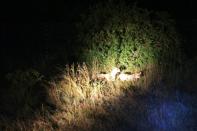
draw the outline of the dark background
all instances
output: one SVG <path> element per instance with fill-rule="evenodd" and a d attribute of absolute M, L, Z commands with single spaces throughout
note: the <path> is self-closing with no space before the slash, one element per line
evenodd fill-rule
<path fill-rule="evenodd" d="M 64 48 L 67 54 L 71 54 L 70 49 L 73 45 L 72 41 L 73 37 L 74 29 L 74 22 L 79 18 L 79 14 L 85 10 L 90 6 L 98 1 L 94 0 L 80 0 L 56 1 L 50 2 L 46 0 L 41 0 L 39 1 L 22 2 L 18 1 L 12 2 L 11 1 L 1 2 L 0 7 L 0 36 L 1 50 L 0 48 L 1 61 L 3 68 L 1 68 L 2 72 L 6 73 L 15 69 L 27 66 L 33 66 L 37 62 L 50 53 L 58 52 L 59 48 Z M 179 0 L 181 1 L 165 0 L 161 1 L 157 0 L 141 0 L 133 1 L 125 0 L 128 4 L 132 4 L 136 1 L 138 6 L 151 10 L 158 11 L 167 11 L 176 21 L 177 30 L 181 33 L 184 41 L 182 47 L 188 58 L 188 59 L 193 58 L 196 56 L 197 28 L 197 17 L 195 11 L 196 6 L 194 0 Z M 67 60 L 70 62 L 72 61 L 72 55 L 69 55 Z"/>

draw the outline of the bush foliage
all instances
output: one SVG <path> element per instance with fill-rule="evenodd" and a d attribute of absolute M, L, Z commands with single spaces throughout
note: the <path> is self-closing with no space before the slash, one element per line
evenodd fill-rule
<path fill-rule="evenodd" d="M 81 16 L 81 21 L 77 23 L 78 37 L 79 48 L 78 53 L 79 51 L 80 60 L 85 61 L 88 65 L 92 66 L 93 61 L 98 61 L 101 70 L 106 70 L 111 69 L 112 66 L 126 66 L 128 70 L 135 70 L 144 69 L 148 65 L 157 64 L 161 64 L 167 66 L 173 64 L 177 64 L 181 62 L 180 49 L 180 41 L 176 32 L 174 24 L 175 24 L 168 14 L 164 13 L 153 12 L 133 6 L 128 6 L 125 4 L 120 3 L 115 5 L 111 3 L 105 4 L 98 4 L 88 9 L 88 11 Z"/>
<path fill-rule="evenodd" d="M 37 71 L 33 69 L 28 69 L 26 70 L 16 70 L 16 71 L 12 73 L 8 73 L 6 76 L 6 79 L 8 83 L 7 94 L 5 99 L 6 101 L 6 103 L 12 103 L 10 107 L 9 105 L 8 108 L 13 108 L 10 110 L 15 110 L 15 115 L 19 115 L 19 116 L 23 114 L 24 115 L 28 113 L 30 113 L 34 110 L 35 112 L 35 106 L 37 109 L 37 106 L 42 102 L 39 100 L 41 96 L 42 90 L 38 85 L 38 84 L 43 78 L 43 76 Z"/>

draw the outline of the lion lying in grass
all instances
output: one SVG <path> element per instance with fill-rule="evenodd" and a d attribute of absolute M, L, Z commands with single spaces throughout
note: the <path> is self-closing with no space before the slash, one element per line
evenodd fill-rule
<path fill-rule="evenodd" d="M 121 72 L 120 69 L 115 67 L 115 69 L 114 67 L 110 73 L 100 73 L 96 75 L 96 79 L 99 80 L 113 81 L 117 80 L 124 81 L 134 81 L 140 78 L 142 74 L 141 72 L 136 73 L 126 72 Z"/>
<path fill-rule="evenodd" d="M 122 81 L 134 81 L 140 78 L 142 73 L 140 72 L 138 73 L 132 73 L 134 74 L 130 73 L 121 73 L 118 75 L 118 79 Z"/>

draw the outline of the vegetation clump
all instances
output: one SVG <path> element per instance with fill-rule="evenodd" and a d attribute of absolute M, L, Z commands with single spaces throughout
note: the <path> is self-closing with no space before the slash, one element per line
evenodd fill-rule
<path fill-rule="evenodd" d="M 98 61 L 101 70 L 111 70 L 112 67 L 122 66 L 126 66 L 128 70 L 132 71 L 146 68 L 148 64 L 149 65 L 155 64 L 160 65 L 167 66 L 180 64 L 181 60 L 180 47 L 180 41 L 174 25 L 174 22 L 167 13 L 157 13 L 153 12 L 133 6 L 129 6 L 125 4 L 121 3 L 115 5 L 111 3 L 107 3 L 103 4 L 98 4 L 87 11 L 88 13 L 81 15 L 81 21 L 77 23 L 78 39 L 77 39 L 80 44 L 78 52 L 79 52 L 81 57 L 79 59 L 86 62 L 91 67 L 94 61 Z"/>

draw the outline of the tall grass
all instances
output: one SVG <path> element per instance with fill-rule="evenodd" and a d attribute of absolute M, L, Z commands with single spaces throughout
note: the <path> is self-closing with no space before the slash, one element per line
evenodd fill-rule
<path fill-rule="evenodd" d="M 169 92 L 169 87 L 175 86 L 170 84 L 168 85 L 164 83 L 169 79 L 163 77 L 163 72 L 158 66 L 150 66 L 143 72 L 144 76 L 139 81 L 133 82 L 122 82 L 117 80 L 112 82 L 102 81 L 97 81 L 92 79 L 96 73 L 100 73 L 95 62 L 95 66 L 91 69 L 84 64 L 71 65 L 67 65 L 57 77 L 53 81 L 49 81 L 47 85 L 46 85 L 48 97 L 47 102 L 54 106 L 56 108 L 48 108 L 49 105 L 43 103 L 41 110 L 36 112 L 34 117 L 30 119 L 19 119 L 14 121 L 2 116 L 0 120 L 0 128 L 4 130 L 76 130 L 85 130 L 83 131 L 92 130 L 130 130 L 155 129 L 167 129 L 160 126 L 156 121 L 163 120 L 167 122 L 168 116 L 161 119 L 159 118 L 160 112 L 162 116 L 166 114 L 165 110 L 170 102 L 170 109 L 175 113 L 175 117 L 172 117 L 173 121 L 179 122 L 178 118 L 183 119 L 182 114 L 184 114 L 187 120 L 187 113 L 184 113 L 188 105 L 176 98 L 175 103 L 171 102 L 172 98 L 173 93 Z M 167 123 L 168 129 L 181 129 L 176 127 L 176 124 L 172 124 L 173 128 L 170 128 L 171 124 Z M 184 107 L 177 115 L 181 116 L 176 116 L 176 111 L 180 107 Z M 153 113 L 157 108 L 162 111 L 155 114 Z M 161 102 L 165 104 L 160 106 L 154 105 Z M 169 74 L 165 76 L 171 76 Z M 178 75 L 174 76 L 178 78 Z M 176 104 L 180 102 L 180 105 Z"/>

